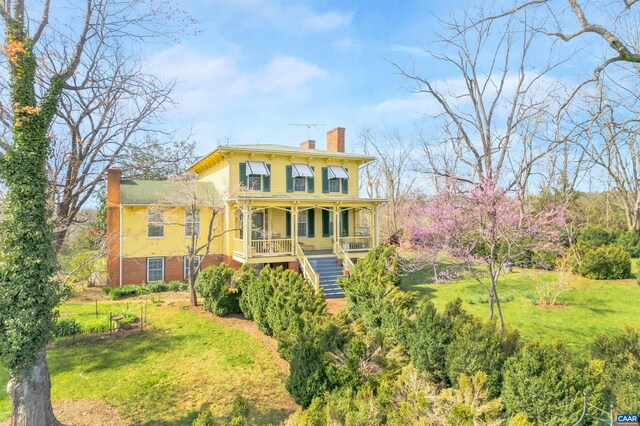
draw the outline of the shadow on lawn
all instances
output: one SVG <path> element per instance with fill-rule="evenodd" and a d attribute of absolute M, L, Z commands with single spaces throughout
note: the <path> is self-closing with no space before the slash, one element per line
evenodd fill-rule
<path fill-rule="evenodd" d="M 274 409 L 260 410 L 250 406 L 248 417 L 251 421 L 251 424 L 279 424 L 287 418 L 293 411 L 285 409 Z M 155 421 L 145 422 L 135 421 L 131 423 L 131 426 L 154 426 L 158 425 L 167 426 L 188 426 L 192 424 L 194 420 L 198 417 L 199 413 L 209 408 L 209 404 L 204 404 L 200 411 L 190 411 L 181 418 L 173 421 L 161 422 Z M 214 424 L 228 423 L 231 419 L 229 416 L 215 418 Z M 231 404 L 228 409 L 231 410 Z"/>
<path fill-rule="evenodd" d="M 57 350 L 49 352 L 48 361 L 52 366 L 52 370 L 58 373 L 70 371 L 82 365 L 82 370 L 87 373 L 98 372 L 126 366 L 132 363 L 138 362 L 137 354 L 159 354 L 168 353 L 185 342 L 186 336 L 168 334 L 162 330 L 151 330 L 127 335 L 86 335 L 58 340 L 51 346 Z"/>

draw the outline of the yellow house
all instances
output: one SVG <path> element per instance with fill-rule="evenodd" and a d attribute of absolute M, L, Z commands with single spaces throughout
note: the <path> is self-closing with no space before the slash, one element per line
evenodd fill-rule
<path fill-rule="evenodd" d="M 374 158 L 345 152 L 345 128 L 337 128 L 327 132 L 327 151 L 315 150 L 315 141 L 303 141 L 299 147 L 280 145 L 228 145 L 219 147 L 196 162 L 187 170 L 198 177 L 193 181 L 143 181 L 122 180 L 119 169 L 109 170 L 107 204 L 108 268 L 109 283 L 114 286 L 160 280 L 185 280 L 190 258 L 203 266 L 225 262 L 234 266 L 244 264 L 282 264 L 302 272 L 316 288 L 322 287 L 327 297 L 342 295 L 335 279 L 352 268 L 353 262 L 378 244 L 378 208 L 385 200 L 359 197 L 359 168 Z"/>

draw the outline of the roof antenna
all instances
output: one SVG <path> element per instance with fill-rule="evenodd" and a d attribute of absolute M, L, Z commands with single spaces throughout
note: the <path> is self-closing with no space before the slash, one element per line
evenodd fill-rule
<path fill-rule="evenodd" d="M 290 123 L 287 125 L 292 126 L 307 127 L 308 133 L 307 141 L 308 140 L 310 140 L 310 128 L 312 127 L 320 131 L 319 127 L 324 127 L 325 125 L 324 124 L 310 123 Z"/>

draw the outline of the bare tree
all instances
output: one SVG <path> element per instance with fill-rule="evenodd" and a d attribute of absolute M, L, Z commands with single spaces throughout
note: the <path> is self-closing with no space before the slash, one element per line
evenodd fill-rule
<path fill-rule="evenodd" d="M 167 22 L 178 22 L 176 10 L 165 9 L 155 1 L 135 0 L 125 2 L 114 0 L 88 0 L 81 2 L 69 2 L 64 19 L 54 19 L 49 0 L 25 4 L 25 0 L 0 0 L 0 21 L 4 26 L 3 54 L 0 65 L 5 76 L 0 98 L 5 101 L 0 108 L 0 120 L 9 125 L 0 132 L 1 163 L 0 172 L 6 192 L 1 221 L 2 235 L 0 246 L 3 258 L 0 270 L 1 355 L 10 372 L 7 391 L 12 401 L 12 425 L 59 425 L 53 413 L 50 398 L 50 377 L 45 355 L 46 343 L 50 333 L 53 310 L 58 301 L 57 289 L 51 279 L 55 270 L 54 238 L 50 228 L 50 211 L 46 202 L 52 198 L 46 169 L 47 157 L 51 148 L 51 139 L 48 135 L 64 93 L 77 88 L 72 79 L 79 71 L 86 55 L 94 52 L 90 47 L 104 39 L 110 39 L 114 48 L 118 39 L 126 38 L 131 42 L 167 32 L 171 25 L 156 25 L 161 17 Z"/>
<path fill-rule="evenodd" d="M 53 188 L 55 251 L 59 251 L 70 227 L 76 222 L 80 211 L 102 186 L 107 169 L 116 165 L 121 166 L 136 162 L 136 173 L 146 172 L 141 166 L 153 169 L 175 159 L 174 151 L 180 148 L 184 158 L 193 158 L 193 144 L 176 140 L 175 134 L 163 129 L 160 117 L 174 105 L 171 98 L 174 82 L 164 82 L 144 71 L 141 59 L 125 49 L 121 39 L 132 41 L 171 35 L 177 30 L 174 25 L 167 25 L 169 16 L 142 0 L 137 0 L 126 4 L 113 0 L 91 0 L 92 13 L 91 35 L 86 41 L 75 71 L 66 82 L 50 132 L 51 146 L 48 169 Z M 69 39 L 56 30 L 42 33 L 42 45 L 38 51 L 41 65 L 40 84 L 44 85 L 49 74 L 57 69 L 61 62 L 68 61 L 73 53 L 68 47 Z M 0 134 L 10 134 L 13 120 L 5 86 L 0 85 Z M 157 161 L 140 164 L 141 152 L 153 152 Z M 9 146 L 0 142 L 0 150 L 6 152 Z"/>
<path fill-rule="evenodd" d="M 164 224 L 177 227 L 183 230 L 184 236 L 189 238 L 184 250 L 184 255 L 187 260 L 187 278 L 189 283 L 190 297 L 191 306 L 197 306 L 197 296 L 195 288 L 195 281 L 206 258 L 210 253 L 212 243 L 228 232 L 236 231 L 233 229 L 229 230 L 221 229 L 220 221 L 225 205 L 225 197 L 217 193 L 214 187 L 208 182 L 201 182 L 197 180 L 197 174 L 187 173 L 170 179 L 174 189 L 170 195 L 162 194 L 164 198 L 149 207 L 143 215 L 160 215 Z M 184 213 L 183 217 L 173 214 L 173 220 L 164 220 L 164 212 L 167 206 L 175 207 Z M 207 218 L 204 229 L 201 223 L 202 217 Z"/>
<path fill-rule="evenodd" d="M 586 112 L 587 117 L 580 125 L 580 132 L 577 139 L 581 142 L 580 146 L 595 166 L 604 171 L 612 185 L 612 201 L 623 210 L 628 230 L 633 231 L 640 230 L 640 99 L 635 89 L 638 85 L 636 80 L 635 87 L 630 85 L 622 85 L 610 80 L 612 84 L 607 84 L 607 79 L 602 78 L 597 84 L 598 92 L 592 95 L 587 93 L 585 105 L 589 108 Z"/>
<path fill-rule="evenodd" d="M 387 203 L 381 208 L 382 228 L 383 238 L 389 242 L 400 242 L 399 234 L 402 219 L 401 210 L 414 192 L 416 181 L 416 175 L 413 160 L 414 150 L 412 145 L 402 136 L 398 130 L 393 130 L 385 133 L 381 132 L 376 132 L 369 128 L 365 128 L 360 132 L 359 142 L 365 154 L 374 156 L 376 160 L 365 165 L 362 175 L 364 187 L 370 197 L 376 197 L 387 198 Z"/>
<path fill-rule="evenodd" d="M 441 110 L 437 117 L 441 120 L 443 140 L 435 141 L 425 138 L 424 149 L 426 161 L 422 170 L 438 177 L 453 178 L 469 183 L 487 181 L 499 181 L 504 188 L 511 190 L 526 183 L 534 165 L 547 154 L 557 148 L 555 141 L 537 139 L 537 128 L 548 120 L 557 101 L 556 91 L 561 87 L 547 75 L 557 64 L 547 64 L 532 72 L 532 48 L 539 35 L 527 20 L 520 22 L 510 18 L 498 23 L 485 19 L 486 11 L 478 8 L 476 15 L 469 11 L 461 18 L 444 24 L 446 34 L 438 36 L 444 53 L 426 51 L 429 55 L 441 63 L 443 68 L 449 66 L 458 77 L 441 82 L 396 65 L 400 72 L 416 84 L 415 92 L 427 94 Z"/>

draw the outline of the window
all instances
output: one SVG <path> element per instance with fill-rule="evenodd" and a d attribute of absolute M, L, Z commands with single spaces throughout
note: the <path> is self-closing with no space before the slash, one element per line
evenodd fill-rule
<path fill-rule="evenodd" d="M 185 211 L 185 227 L 184 225 L 185 232 L 184 236 L 189 237 L 193 235 L 199 235 L 200 231 L 200 210 L 196 209 L 186 208 Z"/>
<path fill-rule="evenodd" d="M 305 177 L 295 177 L 294 180 L 294 192 L 306 192 L 307 190 L 307 178 Z"/>
<path fill-rule="evenodd" d="M 147 258 L 147 282 L 162 281 L 164 280 L 164 268 L 165 270 L 164 258 Z"/>
<path fill-rule="evenodd" d="M 189 256 L 184 256 L 184 279 L 187 280 L 189 279 Z M 200 260 L 201 260 L 200 256 L 197 256 L 193 257 L 193 267 L 197 277 L 198 271 L 199 273 L 198 269 L 200 265 Z"/>
<path fill-rule="evenodd" d="M 332 193 L 337 193 L 341 192 L 341 179 L 335 178 L 331 178 L 333 179 L 329 179 L 329 192 Z"/>
<path fill-rule="evenodd" d="M 248 189 L 257 191 L 261 191 L 262 189 L 262 176 L 260 175 L 250 175 L 246 178 L 248 178 Z"/>
<path fill-rule="evenodd" d="M 164 210 L 160 209 L 149 209 L 148 214 L 148 237 L 156 238 L 164 236 Z"/>
<path fill-rule="evenodd" d="M 307 237 L 308 233 L 308 218 L 309 210 L 305 210 L 298 213 L 298 237 Z"/>

